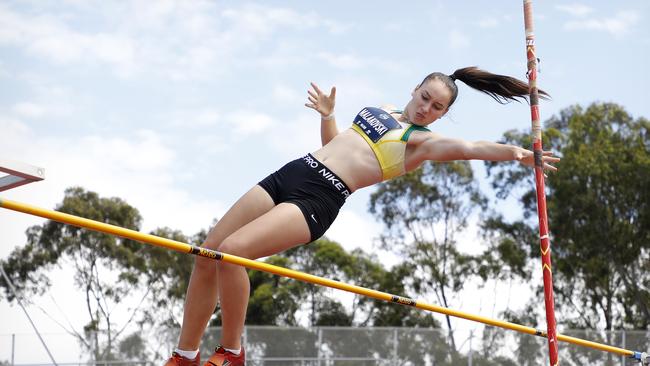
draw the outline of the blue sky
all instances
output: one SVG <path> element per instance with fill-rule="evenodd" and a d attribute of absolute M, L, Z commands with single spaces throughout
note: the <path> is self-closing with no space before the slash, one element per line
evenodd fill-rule
<path fill-rule="evenodd" d="M 47 168 L 45 181 L 4 192 L 2 196 L 49 208 L 61 201 L 65 187 L 78 185 L 106 196 L 120 196 L 142 211 L 145 231 L 164 225 L 192 234 L 218 218 L 247 189 L 286 162 L 316 149 L 319 144 L 319 117 L 303 106 L 310 80 L 327 89 L 336 84 L 338 126 L 344 129 L 362 106 L 386 104 L 405 105 L 413 88 L 430 71 L 448 72 L 475 64 L 489 71 L 524 78 L 526 69 L 522 1 L 418 1 L 410 3 L 329 1 L 325 2 L 284 1 L 247 2 L 229 1 L 66 1 L 54 2 L 32 1 L 0 1 L 0 156 Z M 621 103 L 632 115 L 650 117 L 649 95 L 650 33 L 650 2 L 644 0 L 618 1 L 538 1 L 534 3 L 537 52 L 542 61 L 538 84 L 554 97 L 540 106 L 543 121 L 569 105 L 605 101 Z M 531 128 L 527 104 L 501 105 L 461 84 L 459 98 L 448 115 L 432 126 L 439 133 L 469 140 L 498 140 L 505 130 Z M 327 235 L 351 249 L 358 246 L 371 250 L 371 240 L 381 228 L 366 211 L 370 187 L 354 194 Z M 0 210 L 1 257 L 24 242 L 24 229 L 42 220 Z M 5 331 L 29 329 L 7 319 L 9 312 L 1 311 Z"/>

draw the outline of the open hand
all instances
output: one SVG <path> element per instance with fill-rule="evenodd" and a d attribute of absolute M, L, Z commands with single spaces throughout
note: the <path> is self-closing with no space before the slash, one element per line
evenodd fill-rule
<path fill-rule="evenodd" d="M 305 103 L 306 107 L 313 109 L 320 113 L 322 117 L 330 116 L 334 112 L 336 91 L 336 87 L 332 87 L 329 95 L 323 93 L 315 83 L 311 82 L 312 90 L 308 90 L 308 97 L 309 103 Z"/>

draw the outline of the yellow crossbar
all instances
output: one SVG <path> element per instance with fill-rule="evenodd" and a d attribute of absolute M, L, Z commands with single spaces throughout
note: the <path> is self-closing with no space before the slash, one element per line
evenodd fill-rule
<path fill-rule="evenodd" d="M 126 238 L 177 251 L 206 257 L 278 275 L 345 291 L 381 300 L 396 303 L 498 327 L 547 338 L 546 332 L 538 329 L 509 322 L 498 320 L 438 306 L 391 294 L 337 281 L 269 264 L 232 255 L 132 230 L 60 212 L 41 208 L 5 199 L 0 199 L 0 207 L 7 209 L 41 217 L 59 222 Z M 634 351 L 568 336 L 557 334 L 557 340 L 621 355 L 633 357 L 637 356 L 641 353 Z"/>

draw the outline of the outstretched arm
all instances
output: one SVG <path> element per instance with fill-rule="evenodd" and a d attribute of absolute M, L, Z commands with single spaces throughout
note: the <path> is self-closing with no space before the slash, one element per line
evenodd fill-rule
<path fill-rule="evenodd" d="M 516 146 L 485 141 L 469 142 L 463 140 L 447 138 L 433 133 L 432 132 L 420 147 L 426 160 L 441 161 L 466 160 L 505 161 L 518 161 L 524 165 L 534 167 L 534 156 L 532 151 Z M 543 156 L 544 169 L 555 171 L 558 169 L 551 164 L 559 162 L 560 158 L 554 157 L 550 151 L 544 151 Z"/>
<path fill-rule="evenodd" d="M 332 87 L 331 91 L 329 95 L 324 94 L 315 83 L 311 83 L 313 90 L 308 90 L 308 97 L 309 103 L 305 103 L 306 107 L 313 109 L 320 113 L 321 117 L 321 141 L 323 146 L 326 144 L 339 133 L 338 129 L 336 125 L 336 120 L 334 115 L 334 111 L 336 92 L 336 87 Z"/>

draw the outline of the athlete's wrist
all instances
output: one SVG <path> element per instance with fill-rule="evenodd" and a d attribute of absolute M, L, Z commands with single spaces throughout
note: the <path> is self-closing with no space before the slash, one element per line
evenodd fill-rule
<path fill-rule="evenodd" d="M 321 114 L 321 120 L 326 121 L 328 121 L 334 119 L 335 115 L 333 111 L 331 113 L 327 115 Z"/>

